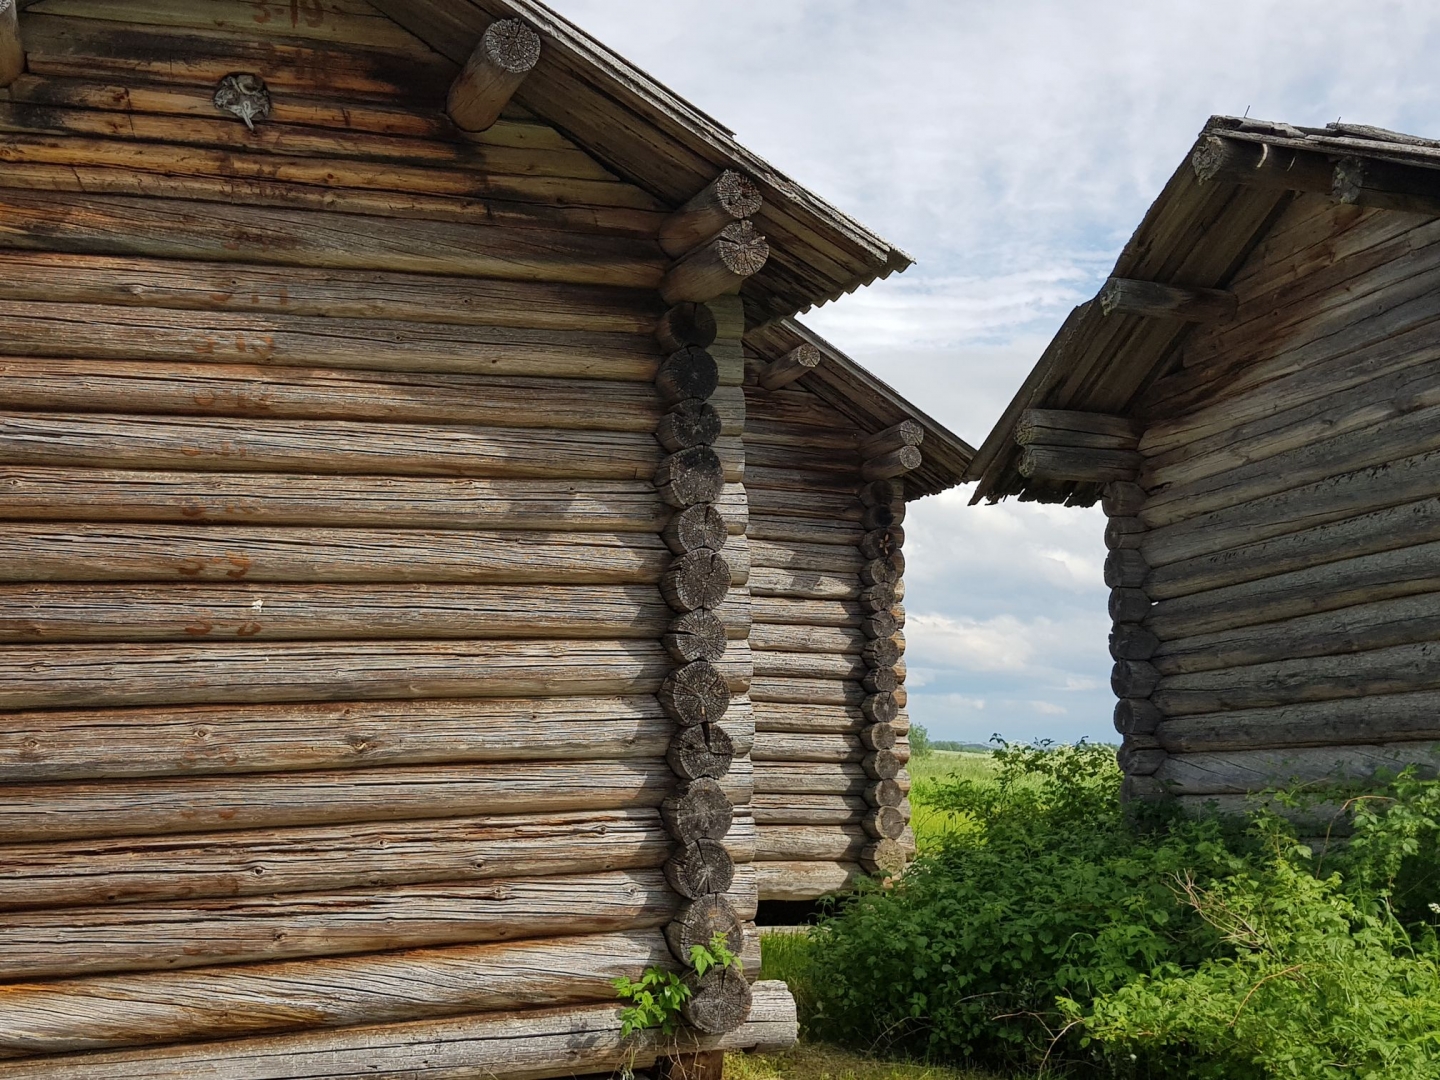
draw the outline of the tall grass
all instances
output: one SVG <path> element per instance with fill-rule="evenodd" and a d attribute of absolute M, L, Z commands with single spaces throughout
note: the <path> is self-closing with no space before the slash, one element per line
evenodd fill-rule
<path fill-rule="evenodd" d="M 989 754 L 937 751 L 912 757 L 907 767 L 912 780 L 911 805 L 911 821 L 921 852 L 936 851 L 946 837 L 972 831 L 976 823 L 966 814 L 952 812 L 935 806 L 930 797 L 937 785 L 961 780 L 992 781 L 998 768 Z"/>

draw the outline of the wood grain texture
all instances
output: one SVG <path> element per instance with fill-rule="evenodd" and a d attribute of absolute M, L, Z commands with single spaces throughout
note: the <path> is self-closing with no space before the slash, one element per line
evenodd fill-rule
<path fill-rule="evenodd" d="M 1418 775 L 1432 779 L 1440 770 L 1440 744 L 1433 742 L 1394 742 L 1381 745 L 1356 745 L 1221 752 L 1204 752 L 1169 755 L 1156 773 L 1154 778 L 1176 794 L 1243 794 L 1278 787 L 1303 786 L 1311 788 L 1356 781 L 1372 781 L 1378 776 L 1394 776 L 1407 767 L 1416 767 Z"/>
<path fill-rule="evenodd" d="M 506 1013 L 491 1013 L 346 1030 L 259 1037 L 165 1048 L 110 1052 L 86 1057 L 57 1056 L 42 1063 L 0 1063 L 0 1076 L 44 1080 L 75 1075 L 74 1068 L 98 1068 L 114 1080 L 185 1080 L 204 1074 L 218 1080 L 287 1080 L 299 1072 L 316 1080 L 337 1080 L 404 1072 L 431 1080 L 461 1080 L 478 1075 L 503 1075 L 521 1080 L 537 1080 L 554 1075 L 557 1061 L 576 1074 L 609 1073 L 623 1066 L 648 1069 L 659 1057 L 678 1052 L 675 1043 L 645 1031 L 636 1039 L 621 1039 L 621 1006 L 612 1003 Z M 684 1050 L 782 1049 L 796 1042 L 798 1027 L 793 999 L 783 983 L 762 981 L 754 985 L 748 1021 L 727 1035 L 686 1039 Z"/>
<path fill-rule="evenodd" d="M 768 861 L 755 864 L 761 900 L 812 900 L 817 897 L 846 891 L 865 875 L 864 869 L 854 862 L 823 862 L 807 861 Z"/>

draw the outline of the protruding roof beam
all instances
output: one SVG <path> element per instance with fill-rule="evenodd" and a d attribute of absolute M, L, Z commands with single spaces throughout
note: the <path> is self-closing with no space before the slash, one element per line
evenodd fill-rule
<path fill-rule="evenodd" d="M 1104 315 L 1123 314 L 1196 323 L 1229 321 L 1234 318 L 1238 301 L 1233 293 L 1216 289 L 1184 287 L 1161 283 L 1111 277 L 1097 297 Z"/>
<path fill-rule="evenodd" d="M 859 444 L 859 449 L 862 459 L 868 460 L 878 458 L 895 452 L 907 447 L 917 447 L 922 444 L 924 437 L 924 427 L 915 421 L 907 419 L 889 428 L 868 437 Z"/>
<path fill-rule="evenodd" d="M 15 0 L 0 0 L 0 88 L 7 87 L 25 71 L 25 58 L 20 36 L 18 20 L 18 5 Z"/>
<path fill-rule="evenodd" d="M 447 111 L 457 126 L 467 131 L 476 132 L 486 130 L 498 120 L 505 106 L 539 60 L 541 49 L 540 37 L 521 20 L 495 20 L 490 24 L 449 93 Z"/>
<path fill-rule="evenodd" d="M 679 258 L 735 222 L 752 217 L 761 209 L 763 202 L 759 189 L 748 177 L 732 170 L 724 170 L 719 177 L 662 222 L 658 236 L 661 247 L 670 257 Z"/>
<path fill-rule="evenodd" d="M 823 354 L 819 348 L 809 343 L 805 343 L 798 346 L 789 353 L 770 363 L 759 373 L 757 381 L 762 388 L 773 391 L 788 386 L 819 366 L 823 358 Z"/>
<path fill-rule="evenodd" d="M 719 296 L 737 293 L 745 280 L 760 271 L 768 260 L 770 251 L 768 243 L 748 219 L 728 225 L 714 238 L 691 251 L 672 266 L 661 285 L 660 291 L 665 303 L 676 304 L 687 301 L 704 303 Z"/>

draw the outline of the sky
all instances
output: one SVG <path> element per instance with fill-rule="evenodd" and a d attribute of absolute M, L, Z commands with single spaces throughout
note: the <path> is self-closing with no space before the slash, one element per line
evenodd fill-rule
<path fill-rule="evenodd" d="M 1432 0 L 988 0 L 725 0 L 547 0 L 560 12 L 730 128 L 748 148 L 916 257 L 911 269 L 801 318 L 973 445 L 981 442 L 1072 306 L 1094 295 L 1141 217 L 1213 113 L 1320 126 L 1337 119 L 1440 137 L 1440 7 Z M 1100 512 L 1014 503 L 969 507 L 969 486 L 912 504 L 907 520 L 907 660 L 911 718 L 934 738 L 982 742 L 991 738 L 1114 741 Z"/>

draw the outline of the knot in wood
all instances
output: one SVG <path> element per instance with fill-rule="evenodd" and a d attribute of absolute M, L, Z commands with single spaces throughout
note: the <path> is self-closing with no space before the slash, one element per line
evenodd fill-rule
<path fill-rule="evenodd" d="M 222 78 L 212 99 L 217 108 L 240 118 L 250 130 L 254 131 L 254 119 L 268 117 L 271 111 L 271 99 L 266 85 L 260 76 L 250 73 L 232 73 Z"/>

